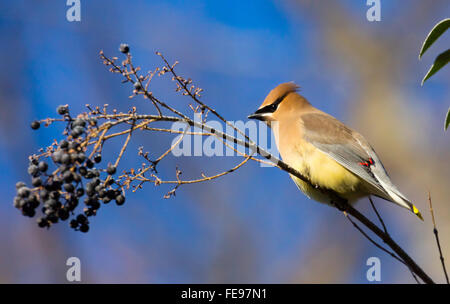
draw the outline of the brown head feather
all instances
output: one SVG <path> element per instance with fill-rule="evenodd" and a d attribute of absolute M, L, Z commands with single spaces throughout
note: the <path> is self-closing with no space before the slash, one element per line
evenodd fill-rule
<path fill-rule="evenodd" d="M 283 83 L 274 88 L 267 96 L 262 104 L 255 113 L 249 116 L 249 118 L 261 120 L 267 122 L 277 120 L 282 117 L 286 115 L 290 115 L 296 110 L 301 109 L 305 110 L 305 106 L 311 106 L 307 100 L 297 93 L 299 86 L 292 82 L 286 82 L 288 83 Z"/>
<path fill-rule="evenodd" d="M 283 83 L 272 89 L 265 99 L 263 103 L 260 107 L 261 108 L 277 101 L 277 99 L 282 98 L 293 92 L 297 92 L 300 88 L 298 85 L 293 82 L 286 82 L 288 83 Z"/>

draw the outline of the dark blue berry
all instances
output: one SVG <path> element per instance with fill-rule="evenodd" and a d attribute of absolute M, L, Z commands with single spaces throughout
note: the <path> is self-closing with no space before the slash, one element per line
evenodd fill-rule
<path fill-rule="evenodd" d="M 81 153 L 78 153 L 77 157 L 77 161 L 80 163 L 84 162 L 86 158 L 85 154 L 83 152 L 79 152 Z"/>
<path fill-rule="evenodd" d="M 28 169 L 28 173 L 33 176 L 36 176 L 39 172 L 39 170 L 37 166 L 33 164 L 29 166 Z"/>
<path fill-rule="evenodd" d="M 18 182 L 17 182 L 15 186 L 17 190 L 21 188 L 26 186 L 26 184 L 24 182 L 20 181 Z"/>
<path fill-rule="evenodd" d="M 71 150 L 77 150 L 79 147 L 79 143 L 75 142 L 76 141 L 71 141 L 69 144 L 68 149 Z"/>
<path fill-rule="evenodd" d="M 77 197 L 81 197 L 83 196 L 85 191 L 84 190 L 83 188 L 78 188 L 76 191 L 76 195 Z"/>
<path fill-rule="evenodd" d="M 70 170 L 66 170 L 68 171 L 65 171 L 62 177 L 65 182 L 68 183 L 72 182 L 74 178 L 73 174 Z"/>
<path fill-rule="evenodd" d="M 134 84 L 134 87 L 136 91 L 138 91 L 142 90 L 142 86 L 140 82 L 138 81 L 137 80 Z"/>
<path fill-rule="evenodd" d="M 86 161 L 86 167 L 91 169 L 92 168 L 94 167 L 94 162 L 93 164 L 92 160 L 88 159 Z"/>
<path fill-rule="evenodd" d="M 57 223 L 58 222 L 58 218 L 56 214 L 49 214 L 47 217 L 48 220 L 53 223 Z"/>
<path fill-rule="evenodd" d="M 82 166 L 81 165 L 78 169 L 79 172 L 81 176 L 85 176 L 86 175 L 88 171 L 87 171 L 86 167 Z"/>
<path fill-rule="evenodd" d="M 40 122 L 38 121 L 34 121 L 31 123 L 31 127 L 34 131 L 35 130 L 39 129 L 40 125 Z"/>
<path fill-rule="evenodd" d="M 40 161 L 38 165 L 38 167 L 39 171 L 44 172 L 46 172 L 48 168 L 48 164 L 44 161 Z"/>
<path fill-rule="evenodd" d="M 57 107 L 57 113 L 61 115 L 69 114 L 68 113 L 68 106 L 66 105 L 61 105 Z"/>
<path fill-rule="evenodd" d="M 70 160 L 70 155 L 68 153 L 64 153 L 63 155 L 62 153 L 61 160 L 62 163 L 68 165 L 66 164 L 70 164 L 71 158 Z"/>
<path fill-rule="evenodd" d="M 95 163 L 100 163 L 102 159 L 101 154 L 99 153 L 95 155 L 93 159 L 94 159 Z"/>
<path fill-rule="evenodd" d="M 37 221 L 38 226 L 42 228 L 48 227 L 49 225 L 48 221 L 44 218 L 40 217 L 42 218 L 38 218 Z"/>
<path fill-rule="evenodd" d="M 78 229 L 82 232 L 85 233 L 89 231 L 89 226 L 86 224 L 81 224 L 80 228 Z"/>
<path fill-rule="evenodd" d="M 77 220 L 73 219 L 70 221 L 70 227 L 75 229 L 76 228 L 77 228 L 79 223 L 78 222 Z"/>
<path fill-rule="evenodd" d="M 112 175 L 116 173 L 116 168 L 115 166 L 110 164 L 107 168 L 107 170 L 106 170 L 109 175 Z"/>
<path fill-rule="evenodd" d="M 87 223 L 87 219 L 85 215 L 81 214 L 80 214 L 78 215 L 77 215 L 76 219 L 78 223 L 82 224 Z"/>
<path fill-rule="evenodd" d="M 30 194 L 30 190 L 26 187 L 23 187 L 19 188 L 17 192 L 18 196 L 23 197 L 21 198 L 26 198 Z"/>
<path fill-rule="evenodd" d="M 60 193 L 57 191 L 54 191 L 50 192 L 50 198 L 53 199 L 57 200 L 60 196 Z"/>
<path fill-rule="evenodd" d="M 69 143 L 65 140 L 61 140 L 59 145 L 61 149 L 67 149 L 69 145 Z"/>
<path fill-rule="evenodd" d="M 34 177 L 32 180 L 32 185 L 36 187 L 38 187 L 42 185 L 42 181 L 40 177 Z"/>
<path fill-rule="evenodd" d="M 61 163 L 62 153 L 61 151 L 54 151 L 56 152 L 52 153 L 52 160 L 56 163 Z"/>
<path fill-rule="evenodd" d="M 120 43 L 119 51 L 122 53 L 127 54 L 130 50 L 129 45 L 124 43 L 122 43 L 121 45 Z"/>
<path fill-rule="evenodd" d="M 123 205 L 125 201 L 125 197 L 121 194 L 117 196 L 116 195 L 115 201 L 116 199 L 116 204 L 120 206 L 121 205 Z"/>
<path fill-rule="evenodd" d="M 77 126 L 72 130 L 71 135 L 75 138 L 76 138 L 82 135 L 85 131 L 84 127 L 78 126 Z"/>
<path fill-rule="evenodd" d="M 73 184 L 69 183 L 65 183 L 63 186 L 66 191 L 70 193 L 74 192 L 75 188 Z"/>
<path fill-rule="evenodd" d="M 67 220 L 69 218 L 69 214 L 68 210 L 64 209 L 66 208 L 62 208 L 58 210 L 58 217 L 63 221 Z"/>

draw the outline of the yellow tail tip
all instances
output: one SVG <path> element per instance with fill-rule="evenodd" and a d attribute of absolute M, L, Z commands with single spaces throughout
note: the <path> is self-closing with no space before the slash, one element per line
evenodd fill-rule
<path fill-rule="evenodd" d="M 424 221 L 424 220 L 419 210 L 413 205 L 412 208 L 414 209 L 412 210 L 415 215 L 420 219 L 423 221 Z"/>

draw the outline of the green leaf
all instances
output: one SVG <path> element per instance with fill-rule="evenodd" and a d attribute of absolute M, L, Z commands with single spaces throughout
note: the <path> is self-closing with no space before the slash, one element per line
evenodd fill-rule
<path fill-rule="evenodd" d="M 444 130 L 447 130 L 450 124 L 450 108 L 449 106 L 449 110 L 448 110 L 445 123 Z"/>
<path fill-rule="evenodd" d="M 450 49 L 448 49 L 448 50 L 443 53 L 442 53 L 437 57 L 427 73 L 423 79 L 421 85 L 423 85 L 425 81 L 433 75 L 443 67 L 450 61 Z"/>
<path fill-rule="evenodd" d="M 449 18 L 441 20 L 438 24 L 436 24 L 427 36 L 424 42 L 420 51 L 419 58 L 420 59 L 427 49 L 450 27 L 450 18 Z"/>

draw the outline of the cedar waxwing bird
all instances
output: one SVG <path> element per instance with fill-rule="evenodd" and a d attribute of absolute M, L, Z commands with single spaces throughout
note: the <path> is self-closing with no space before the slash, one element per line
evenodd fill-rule
<path fill-rule="evenodd" d="M 291 175 L 298 188 L 310 198 L 323 203 L 331 204 L 331 199 L 327 194 L 312 186 L 316 185 L 322 188 L 332 190 L 351 204 L 360 198 L 371 195 L 377 196 L 394 203 L 411 211 L 423 220 L 419 211 L 396 187 L 391 181 L 382 163 L 372 147 L 362 135 L 351 129 L 335 118 L 313 107 L 304 97 L 297 93 L 299 87 L 292 82 L 281 84 L 270 92 L 258 110 L 247 118 L 262 120 L 272 127 L 277 147 L 283 160 L 310 180 L 311 185 L 296 177 Z"/>

